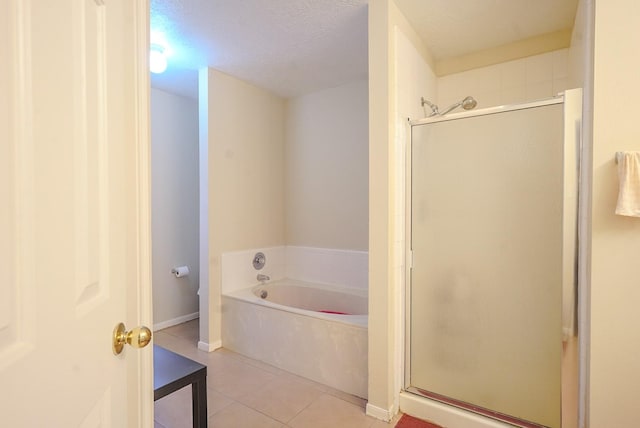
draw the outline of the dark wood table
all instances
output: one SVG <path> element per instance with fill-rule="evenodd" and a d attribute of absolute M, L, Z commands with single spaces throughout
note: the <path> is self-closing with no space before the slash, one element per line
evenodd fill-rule
<path fill-rule="evenodd" d="M 154 344 L 153 352 L 154 366 L 154 400 L 157 400 L 190 384 L 192 385 L 193 423 L 194 428 L 207 428 L 207 404 L 206 381 L 207 367 L 192 360 Z"/>

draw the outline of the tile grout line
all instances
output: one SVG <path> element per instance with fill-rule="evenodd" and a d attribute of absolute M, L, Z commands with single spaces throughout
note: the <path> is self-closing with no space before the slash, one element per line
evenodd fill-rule
<path fill-rule="evenodd" d="M 289 376 L 291 376 L 290 380 L 317 390 L 320 394 L 292 416 L 287 421 L 283 422 L 264 412 L 227 395 L 224 390 L 219 390 L 212 386 L 207 386 L 208 389 L 220 395 L 229 401 L 229 403 L 208 416 L 209 419 L 230 406 L 235 404 L 251 410 L 267 418 L 276 424 L 280 424 L 280 428 L 291 428 L 290 423 L 316 403 L 324 396 L 331 397 L 338 400 L 343 403 L 355 407 L 359 411 L 363 411 L 363 407 L 361 401 L 367 401 L 359 397 L 354 396 L 353 400 L 347 399 L 345 394 L 326 385 L 320 384 L 314 385 L 314 382 L 309 379 L 310 383 L 305 382 L 305 378 L 297 379 L 299 376 L 258 360 L 254 360 L 236 353 L 230 351 L 222 355 L 235 363 L 262 371 L 273 376 L 273 379 L 269 380 L 267 384 L 285 379 Z M 170 337 L 191 342 L 187 336 L 190 336 L 189 328 L 197 328 L 197 323 L 192 327 L 179 329 L 174 333 L 161 330 Z M 376 421 L 374 418 L 370 418 L 370 422 L 366 427 L 370 428 L 375 425 Z M 154 421 L 159 424 L 159 428 L 167 428 L 158 422 Z M 273 367 L 277 372 L 264 367 Z"/>
<path fill-rule="evenodd" d="M 327 393 L 323 391 L 320 391 L 323 393 L 318 396 L 318 397 L 314 399 L 309 403 L 303 408 L 299 411 L 290 419 L 286 422 L 286 426 L 290 428 L 289 423 L 292 421 L 313 404 L 323 395 Z"/>

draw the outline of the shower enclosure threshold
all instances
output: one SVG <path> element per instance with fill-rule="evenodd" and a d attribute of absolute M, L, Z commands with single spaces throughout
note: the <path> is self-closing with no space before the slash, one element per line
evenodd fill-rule
<path fill-rule="evenodd" d="M 497 421 L 506 423 L 512 426 L 523 428 L 548 428 L 544 425 L 536 424 L 536 423 L 520 419 L 516 417 L 508 415 L 458 400 L 453 399 L 439 394 L 414 387 L 408 387 L 406 391 L 413 394 L 451 406 L 474 413 L 481 416 L 493 419 Z"/>

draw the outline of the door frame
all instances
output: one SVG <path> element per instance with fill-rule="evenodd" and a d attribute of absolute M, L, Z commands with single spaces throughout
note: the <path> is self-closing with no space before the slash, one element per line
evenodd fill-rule
<path fill-rule="evenodd" d="M 135 38 L 134 42 L 135 56 L 135 116 L 132 121 L 135 128 L 136 164 L 136 207 L 138 232 L 136 254 L 138 267 L 136 289 L 137 293 L 136 306 L 127 311 L 138 319 L 128 321 L 133 325 L 153 325 L 152 300 L 151 251 L 151 156 L 150 123 L 150 87 L 149 64 L 150 4 L 149 0 L 136 0 L 134 12 Z M 153 389 L 153 369 L 152 346 L 148 346 L 148 352 L 131 352 L 128 357 L 129 373 L 139 373 L 138 379 L 128 379 L 128 387 L 137 401 L 139 410 L 137 415 L 129 415 L 129 426 L 152 427 L 154 422 Z M 130 389 L 135 388 L 135 392 Z"/>

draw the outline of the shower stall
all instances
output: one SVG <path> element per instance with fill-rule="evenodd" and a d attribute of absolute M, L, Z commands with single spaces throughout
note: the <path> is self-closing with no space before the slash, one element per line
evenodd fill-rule
<path fill-rule="evenodd" d="M 568 348 L 576 346 L 575 309 L 576 296 L 577 188 L 581 91 L 573 90 L 555 98 L 521 105 L 505 106 L 432 117 L 412 122 L 407 181 L 407 255 L 405 391 L 444 411 L 448 408 L 498 425 L 466 424 L 458 426 L 497 426 L 501 423 L 525 427 L 569 428 L 572 424 L 563 412 L 577 412 L 572 391 L 577 390 L 577 379 L 568 377 L 568 367 L 577 367 L 577 360 L 568 361 Z"/>

